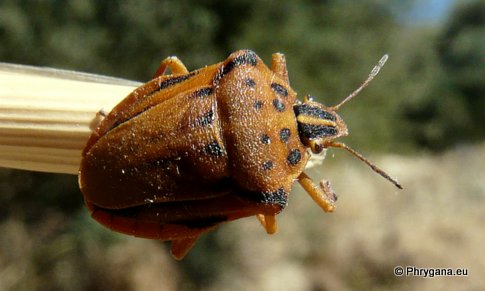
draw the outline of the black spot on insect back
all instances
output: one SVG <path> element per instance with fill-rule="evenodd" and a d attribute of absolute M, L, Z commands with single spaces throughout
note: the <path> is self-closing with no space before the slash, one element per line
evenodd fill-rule
<path fill-rule="evenodd" d="M 253 105 L 254 108 L 258 110 L 262 108 L 263 106 L 263 102 L 260 100 L 256 100 Z"/>
<path fill-rule="evenodd" d="M 225 65 L 224 66 L 221 73 L 216 77 L 216 81 L 220 80 L 222 78 L 227 74 L 232 71 L 235 67 L 248 64 L 252 66 L 256 66 L 257 64 L 257 55 L 252 51 L 246 51 L 245 53 L 236 57 L 232 59 Z"/>
<path fill-rule="evenodd" d="M 262 164 L 262 168 L 265 170 L 271 170 L 274 166 L 273 162 L 271 161 L 267 161 Z"/>
<path fill-rule="evenodd" d="M 286 143 L 287 143 L 291 135 L 290 129 L 286 128 L 284 128 L 280 130 L 280 137 L 281 141 L 285 142 Z"/>
<path fill-rule="evenodd" d="M 270 191 L 258 192 L 254 191 L 246 192 L 246 197 L 247 197 L 254 201 L 258 203 L 262 203 L 266 204 L 277 205 L 283 208 L 287 205 L 288 194 L 284 189 L 283 187 L 282 187 L 275 191 Z"/>
<path fill-rule="evenodd" d="M 157 90 L 162 90 L 169 87 L 182 82 L 188 79 L 194 75 L 196 74 L 193 72 L 185 75 L 171 77 L 160 82 L 159 89 Z"/>
<path fill-rule="evenodd" d="M 218 157 L 220 157 L 224 155 L 223 149 L 221 147 L 216 141 L 213 141 L 205 147 L 205 152 L 210 155 Z"/>
<path fill-rule="evenodd" d="M 281 100 L 277 98 L 278 99 L 274 99 L 272 103 L 273 103 L 274 108 L 278 111 L 281 112 L 285 111 L 285 109 L 286 109 L 284 104 Z"/>
<path fill-rule="evenodd" d="M 212 94 L 213 90 L 213 88 L 211 87 L 207 87 L 200 89 L 196 91 L 195 92 L 194 94 L 195 98 L 200 98 L 208 96 Z"/>
<path fill-rule="evenodd" d="M 246 78 L 245 80 L 245 84 L 249 87 L 254 88 L 256 85 L 256 81 L 255 83 L 254 79 L 250 78 Z"/>
<path fill-rule="evenodd" d="M 264 144 L 270 144 L 271 142 L 270 138 L 267 134 L 263 134 L 262 136 L 261 134 L 261 142 Z"/>
<path fill-rule="evenodd" d="M 293 149 L 287 157 L 287 160 L 290 165 L 295 165 L 299 163 L 301 159 L 301 154 L 299 150 L 297 149 Z"/>
<path fill-rule="evenodd" d="M 275 93 L 276 93 L 281 96 L 286 97 L 288 96 L 288 92 L 286 88 L 281 85 L 277 83 L 271 83 L 271 87 Z"/>
<path fill-rule="evenodd" d="M 214 119 L 214 112 L 211 110 L 205 114 L 197 118 L 195 123 L 199 126 L 206 126 L 212 124 L 212 123 Z"/>
<path fill-rule="evenodd" d="M 288 193 L 282 187 L 275 191 L 263 192 L 263 201 L 261 202 L 268 204 L 274 204 L 278 205 L 284 208 L 287 204 Z"/>

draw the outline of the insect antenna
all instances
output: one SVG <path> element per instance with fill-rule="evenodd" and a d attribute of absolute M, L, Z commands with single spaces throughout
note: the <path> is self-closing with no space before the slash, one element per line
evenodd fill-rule
<path fill-rule="evenodd" d="M 338 104 L 330 108 L 333 109 L 331 110 L 337 111 L 342 105 L 350 100 L 359 94 L 374 78 L 377 75 L 388 59 L 388 55 L 386 53 L 379 61 L 377 65 L 373 68 L 368 77 L 359 87 L 342 101 Z"/>
<path fill-rule="evenodd" d="M 400 184 L 394 179 L 381 169 L 375 165 L 363 156 L 351 148 L 344 144 L 343 143 L 331 141 L 326 144 L 326 147 L 334 147 L 341 148 L 346 150 L 366 164 L 374 171 L 395 185 L 398 189 L 403 189 L 402 185 Z"/>

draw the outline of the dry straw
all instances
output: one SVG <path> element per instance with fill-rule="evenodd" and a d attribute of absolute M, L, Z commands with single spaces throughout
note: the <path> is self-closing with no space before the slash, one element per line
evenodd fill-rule
<path fill-rule="evenodd" d="M 81 157 L 81 152 L 91 132 L 91 125 L 101 109 L 108 111 L 139 84 L 134 82 L 95 75 L 59 70 L 7 64 L 0 64 L 0 167 L 47 172 L 77 174 Z"/>

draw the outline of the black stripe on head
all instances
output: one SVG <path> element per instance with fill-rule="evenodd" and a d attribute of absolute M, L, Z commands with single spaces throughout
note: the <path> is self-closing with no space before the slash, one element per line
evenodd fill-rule
<path fill-rule="evenodd" d="M 330 136 L 334 136 L 338 134 L 338 131 L 336 127 L 330 126 L 318 125 L 308 124 L 298 123 L 299 136 L 304 137 L 309 139 L 313 139 L 320 138 Z"/>
<path fill-rule="evenodd" d="M 310 116 L 318 118 L 323 119 L 334 121 L 336 121 L 336 116 L 318 107 L 309 105 L 310 104 L 303 104 L 295 106 L 294 105 L 295 116 L 302 115 Z"/>

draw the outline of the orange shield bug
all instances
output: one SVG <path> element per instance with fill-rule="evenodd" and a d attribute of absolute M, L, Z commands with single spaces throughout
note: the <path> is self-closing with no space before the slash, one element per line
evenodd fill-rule
<path fill-rule="evenodd" d="M 370 166 L 375 171 L 401 188 L 398 183 L 366 159 L 345 145 L 333 140 L 347 134 L 347 127 L 335 110 L 352 98 L 369 83 L 385 62 L 386 55 L 361 86 L 337 106 L 327 107 L 306 96 L 303 102 L 296 101 L 296 93 L 290 88 L 284 55 L 277 53 L 272 56 L 272 69 L 268 68 L 253 51 L 241 50 L 230 55 L 225 61 L 190 72 L 177 57 L 169 57 L 162 62 L 153 79 L 135 90 L 111 111 L 92 134 L 85 147 L 79 175 L 80 187 L 93 218 L 112 230 L 140 237 L 172 241 L 172 253 L 178 260 L 185 256 L 200 235 L 214 229 L 221 223 L 249 216 L 256 216 L 269 234 L 277 231 L 275 216 L 285 208 L 294 181 L 298 181 L 324 211 L 333 211 L 336 197 L 328 182 L 322 181 L 318 187 L 303 171 L 310 156 L 308 149 L 317 154 L 330 147 L 339 147 L 347 150 Z M 168 67 L 172 74 L 164 74 Z"/>

